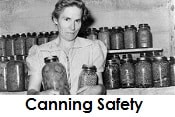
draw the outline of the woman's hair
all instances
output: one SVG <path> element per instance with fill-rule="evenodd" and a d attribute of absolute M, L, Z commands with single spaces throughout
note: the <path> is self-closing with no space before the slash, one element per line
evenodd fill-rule
<path fill-rule="evenodd" d="M 53 12 L 52 13 L 52 21 L 54 18 L 58 19 L 60 14 L 66 7 L 75 6 L 81 9 L 82 9 L 82 21 L 85 21 L 87 18 L 89 14 L 88 10 L 85 5 L 83 1 L 81 0 L 60 0 L 55 4 L 55 8 Z"/>

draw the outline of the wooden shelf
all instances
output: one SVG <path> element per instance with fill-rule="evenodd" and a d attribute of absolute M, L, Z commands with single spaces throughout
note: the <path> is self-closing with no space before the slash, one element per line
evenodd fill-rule
<path fill-rule="evenodd" d="M 158 52 L 163 52 L 163 49 L 159 48 L 138 48 L 136 49 L 128 49 L 114 50 L 108 50 L 108 53 L 112 53 L 121 54 L 130 53 L 134 53 L 147 52 L 157 51 Z"/>

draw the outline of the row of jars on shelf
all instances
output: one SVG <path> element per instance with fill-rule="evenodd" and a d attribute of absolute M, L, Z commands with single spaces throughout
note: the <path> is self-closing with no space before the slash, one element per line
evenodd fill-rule
<path fill-rule="evenodd" d="M 122 55 L 121 61 L 119 55 L 113 54 L 111 58 L 106 61 L 106 65 L 105 70 L 103 74 L 103 78 L 104 84 L 107 89 L 127 88 L 143 88 L 158 87 L 162 87 L 175 86 L 175 57 L 170 57 L 170 60 L 167 60 L 167 57 L 160 55 L 160 54 L 152 56 L 149 56 L 144 53 L 141 53 L 139 58 L 135 60 L 132 59 L 132 55 L 130 54 L 126 54 Z"/>
<path fill-rule="evenodd" d="M 5 92 L 10 91 L 8 92 L 19 91 L 23 91 L 27 90 L 28 84 L 28 71 L 27 66 L 25 60 L 25 56 L 20 55 L 16 55 L 14 56 L 7 56 L 9 57 L 0 56 L 0 92 Z"/>
<path fill-rule="evenodd" d="M 40 45 L 46 43 L 55 39 L 58 35 L 58 31 L 51 31 L 50 33 L 48 32 L 41 32 L 37 34 L 36 32 L 30 33 L 24 34 L 26 33 L 19 34 L 19 33 L 12 35 L 0 35 L 0 56 L 5 56 L 22 55 L 28 55 L 28 52 L 30 48 L 34 45 Z"/>
<path fill-rule="evenodd" d="M 119 49 L 127 49 L 144 48 L 151 48 L 153 47 L 152 36 L 151 30 L 149 25 L 147 24 L 139 24 L 138 29 L 137 29 L 135 25 L 131 25 L 131 26 L 126 25 L 124 28 L 120 27 L 112 27 L 112 29 L 110 29 L 107 27 L 100 27 L 98 31 L 96 28 L 89 28 L 87 31 L 86 38 L 90 39 L 95 40 L 97 39 L 102 41 L 106 46 L 108 50 Z"/>

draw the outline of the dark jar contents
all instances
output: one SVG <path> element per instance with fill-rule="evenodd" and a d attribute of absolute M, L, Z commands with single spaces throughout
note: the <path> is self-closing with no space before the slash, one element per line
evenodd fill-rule
<path fill-rule="evenodd" d="M 55 90 L 60 91 L 60 94 L 63 95 L 69 95 L 70 93 L 70 87 L 68 82 L 66 70 L 62 63 L 60 63 L 58 57 L 56 56 L 51 56 L 53 57 L 48 57 L 44 58 L 45 65 L 44 66 L 42 69 L 43 86 L 43 90 L 47 90 L 51 89 Z"/>
<path fill-rule="evenodd" d="M 26 42 L 25 40 L 26 45 L 25 43 L 26 47 L 25 51 L 26 49 L 26 55 L 28 55 L 29 50 L 32 46 L 37 44 L 37 35 L 34 31 L 33 33 L 27 33 Z"/>
<path fill-rule="evenodd" d="M 25 79 L 24 68 L 24 64 L 22 60 L 22 56 L 18 55 L 13 56 L 9 57 L 9 62 L 7 64 L 7 90 L 10 91 L 25 91 Z"/>
<path fill-rule="evenodd" d="M 166 87 L 170 86 L 170 82 L 169 69 L 169 63 L 166 57 L 162 56 L 157 56 L 155 57 L 154 58 L 152 63 L 153 81 L 153 86 L 156 87 Z"/>
<path fill-rule="evenodd" d="M 25 33 L 23 33 L 19 35 L 16 35 L 15 44 L 15 55 L 25 55 L 26 54 L 25 51 L 26 53 L 25 48 L 25 43 L 26 37 Z"/>
<path fill-rule="evenodd" d="M 38 36 L 37 43 L 39 45 L 41 45 L 48 42 L 49 40 L 49 33 L 47 32 L 40 32 Z"/>
<path fill-rule="evenodd" d="M 137 61 L 135 65 L 135 86 L 139 88 L 146 88 L 153 87 L 152 78 L 152 70 L 151 61 L 148 57 L 144 56 L 143 56 L 139 58 L 137 58 Z"/>
<path fill-rule="evenodd" d="M 51 31 L 48 38 L 50 39 L 47 41 L 51 41 L 57 38 L 58 36 L 58 31 Z"/>
<path fill-rule="evenodd" d="M 170 80 L 171 78 L 170 82 L 171 80 L 170 84 L 171 86 L 175 86 L 175 57 L 170 57 Z"/>
<path fill-rule="evenodd" d="M 137 28 L 133 25 L 129 26 L 131 27 L 125 26 L 124 37 L 124 45 L 125 49 L 131 49 L 136 48 L 136 42 Z"/>
<path fill-rule="evenodd" d="M 106 63 L 105 69 L 103 75 L 103 82 L 106 89 L 116 89 L 120 88 L 120 80 L 119 82 L 120 78 L 120 70 L 118 62 L 115 60 L 107 60 Z"/>
<path fill-rule="evenodd" d="M 137 48 L 152 48 L 153 47 L 152 40 L 152 34 L 150 30 L 150 26 L 147 24 L 139 24 L 139 29 L 137 35 Z"/>
<path fill-rule="evenodd" d="M 131 88 L 135 87 L 135 76 L 134 65 L 133 58 L 132 60 L 131 55 L 127 56 L 129 55 L 123 55 L 123 57 L 121 61 L 120 72 L 120 84 L 122 88 Z"/>
<path fill-rule="evenodd" d="M 87 39 L 93 40 L 97 40 L 98 39 L 97 32 L 96 28 L 89 28 L 88 31 Z"/>
<path fill-rule="evenodd" d="M 98 39 L 102 41 L 109 51 L 110 47 L 110 35 L 108 27 L 101 27 L 99 28 Z"/>
<path fill-rule="evenodd" d="M 123 29 L 119 27 L 120 28 L 114 29 L 116 28 L 113 28 L 110 36 L 110 41 L 111 49 L 124 49 L 124 38 Z"/>
<path fill-rule="evenodd" d="M 79 81 L 78 88 L 81 88 L 85 86 L 93 86 L 97 85 L 97 82 L 98 78 L 96 72 L 96 67 L 94 66 L 83 65 L 82 68 L 82 70 L 79 76 Z"/>
<path fill-rule="evenodd" d="M 16 36 L 16 34 L 12 35 L 13 36 L 7 35 L 6 38 L 6 45 L 5 46 L 6 50 L 5 48 L 6 56 L 11 56 L 15 55 L 15 46 L 14 48 L 15 43 L 14 43 Z"/>
<path fill-rule="evenodd" d="M 0 35 L 0 56 L 6 56 L 5 49 L 6 40 L 4 35 Z"/>
<path fill-rule="evenodd" d="M 8 61 L 6 57 L 2 56 L 0 58 L 0 92 L 8 91 L 7 90 L 7 63 Z"/>

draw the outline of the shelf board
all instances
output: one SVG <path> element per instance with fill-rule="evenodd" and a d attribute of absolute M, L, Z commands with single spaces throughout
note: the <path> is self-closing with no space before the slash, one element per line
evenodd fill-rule
<path fill-rule="evenodd" d="M 122 54 L 127 53 L 134 53 L 145 52 L 149 52 L 154 51 L 163 52 L 163 49 L 159 48 L 138 48 L 136 49 L 128 49 L 114 50 L 108 50 L 108 53 L 116 53 L 121 54 L 124 53 Z"/>

